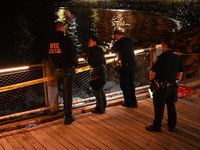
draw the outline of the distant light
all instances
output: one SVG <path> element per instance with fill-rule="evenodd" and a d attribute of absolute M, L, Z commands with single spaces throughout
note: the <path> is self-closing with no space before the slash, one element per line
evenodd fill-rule
<path fill-rule="evenodd" d="M 111 9 L 111 11 L 124 12 L 129 10 L 121 9 Z"/>
<path fill-rule="evenodd" d="M 135 50 L 134 53 L 135 54 L 136 54 L 146 51 L 143 49 L 139 50 Z"/>
<path fill-rule="evenodd" d="M 79 58 L 78 61 L 81 62 L 83 61 L 84 63 L 85 59 L 83 58 Z"/>
<path fill-rule="evenodd" d="M 0 73 L 4 73 L 13 71 L 17 71 L 22 70 L 29 69 L 29 66 L 24 66 L 22 67 L 10 68 L 4 69 L 0 69 Z"/>
<path fill-rule="evenodd" d="M 112 57 L 116 56 L 116 54 L 115 54 L 109 53 L 111 54 L 107 54 L 106 53 L 105 58 Z"/>
<path fill-rule="evenodd" d="M 163 45 L 160 44 L 156 45 L 156 48 L 161 48 L 162 46 Z"/>

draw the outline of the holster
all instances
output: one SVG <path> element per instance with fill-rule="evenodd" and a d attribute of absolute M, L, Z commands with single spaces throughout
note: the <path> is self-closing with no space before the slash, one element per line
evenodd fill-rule
<path fill-rule="evenodd" d="M 160 88 L 160 86 L 157 80 L 153 80 L 150 84 L 150 88 L 152 92 L 154 91 L 158 91 Z"/>
<path fill-rule="evenodd" d="M 166 82 L 160 82 L 156 80 L 153 80 L 150 85 L 151 92 L 152 91 L 164 90 L 168 90 L 169 85 L 170 86 L 179 88 L 177 87 L 179 87 L 176 81 L 169 82 L 165 81 Z"/>

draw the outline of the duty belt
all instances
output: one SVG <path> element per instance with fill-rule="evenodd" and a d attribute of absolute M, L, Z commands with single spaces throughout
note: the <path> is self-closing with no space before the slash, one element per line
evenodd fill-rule
<path fill-rule="evenodd" d="M 168 90 L 168 87 L 171 87 L 169 86 L 173 87 L 177 87 L 178 88 L 179 87 L 177 83 L 176 82 L 176 81 L 167 82 L 167 81 L 162 82 L 155 80 L 153 82 L 153 89 L 154 87 L 156 91 L 159 90 Z"/>
<path fill-rule="evenodd" d="M 175 86 L 177 84 L 174 82 L 170 82 L 165 84 L 167 86 Z"/>

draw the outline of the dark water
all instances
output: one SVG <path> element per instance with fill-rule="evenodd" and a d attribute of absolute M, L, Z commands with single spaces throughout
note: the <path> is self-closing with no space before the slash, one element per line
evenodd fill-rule
<path fill-rule="evenodd" d="M 105 2 L 97 5 L 96 3 L 86 3 L 76 2 L 43 4 L 45 3 L 25 3 L 22 5 L 17 4 L 13 5 L 11 4 L 1 5 L 1 11 L 0 40 L 0 68 L 41 63 L 43 51 L 43 48 L 47 34 L 50 32 L 55 21 L 64 21 L 68 26 L 68 32 L 73 39 L 77 47 L 78 52 L 81 52 L 85 50 L 88 38 L 92 35 L 96 35 L 99 36 L 103 44 L 102 45 L 105 51 L 108 51 L 113 41 L 112 34 L 115 29 L 124 29 L 127 37 L 131 37 L 135 42 L 148 40 L 150 36 L 158 34 L 163 34 L 176 31 L 180 29 L 194 26 L 199 24 L 199 3 L 195 2 L 191 3 L 182 3 L 178 4 L 164 3 L 166 4 L 158 3 L 145 3 L 141 2 L 133 3 L 123 1 L 122 3 L 117 3 Z"/>

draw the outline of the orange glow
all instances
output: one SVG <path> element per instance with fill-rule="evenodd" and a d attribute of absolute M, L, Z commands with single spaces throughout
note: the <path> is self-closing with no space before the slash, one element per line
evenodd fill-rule
<path fill-rule="evenodd" d="M 29 69 L 29 66 L 25 66 L 21 67 L 11 68 L 4 69 L 0 69 L 0 73 L 4 73 L 9 72 L 16 71 Z"/>

